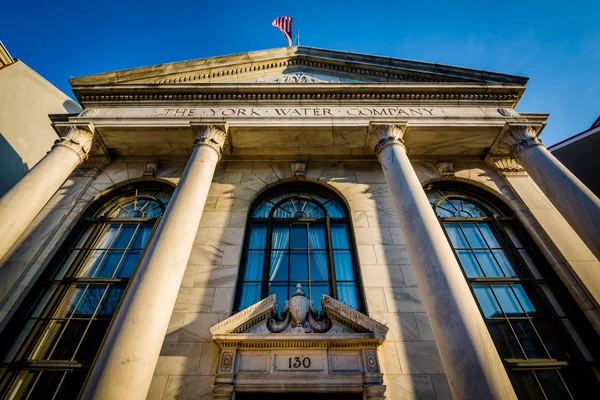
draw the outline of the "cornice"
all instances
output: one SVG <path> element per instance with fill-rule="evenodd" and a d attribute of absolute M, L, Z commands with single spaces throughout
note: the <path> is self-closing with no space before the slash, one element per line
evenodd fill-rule
<path fill-rule="evenodd" d="M 289 84 L 263 83 L 261 84 L 209 84 L 200 86 L 196 84 L 134 85 L 77 86 L 72 89 L 81 103 L 119 103 L 203 101 L 209 102 L 220 101 L 230 102 L 243 101 L 326 101 L 330 100 L 341 101 L 396 101 L 400 100 L 413 101 L 431 101 L 435 102 L 454 101 L 503 102 L 511 106 L 517 102 L 525 88 L 517 85 L 463 84 L 440 83 L 402 84 L 377 83 L 363 84 L 350 83 L 338 84 L 320 84 L 316 83 L 304 84 L 297 83 Z"/>

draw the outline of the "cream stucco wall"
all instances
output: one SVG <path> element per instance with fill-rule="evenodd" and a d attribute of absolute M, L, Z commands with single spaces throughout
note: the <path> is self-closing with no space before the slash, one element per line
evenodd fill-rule
<path fill-rule="evenodd" d="M 81 113 L 81 107 L 58 89 L 21 61 L 17 61 L 0 69 L 0 172 L 0 196 L 6 192 L 49 151 L 57 136 L 51 125 L 48 114 Z"/>
<path fill-rule="evenodd" d="M 307 164 L 306 179 L 335 188 L 350 206 L 369 315 L 390 327 L 387 339 L 378 351 L 389 399 L 451 399 L 450 392 L 429 323 L 398 226 L 389 192 L 379 162 L 373 161 L 312 161 Z M 162 349 L 149 394 L 148 399 L 209 398 L 219 349 L 211 339 L 209 327 L 230 315 L 237 276 L 248 209 L 255 198 L 268 187 L 292 179 L 289 162 L 245 161 L 223 161 L 218 164 Z M 177 184 L 186 162 L 162 162 L 155 178 L 143 177 L 145 161 L 117 161 L 107 166 L 96 176 L 74 176 L 68 180 L 35 220 L 10 260 L 3 267 L 4 278 L 0 287 L 1 329 L 11 313 L 43 269 L 78 218 L 95 198 L 115 187 L 142 179 L 160 179 Z M 441 176 L 434 163 L 416 161 L 413 165 L 422 184 L 442 179 L 454 179 L 474 184 L 503 198 L 515 211 L 555 268 L 559 265 L 569 272 L 569 244 L 548 246 L 553 243 L 552 232 L 547 232 L 545 218 L 556 218 L 557 212 L 546 209 L 541 213 L 534 204 L 523 200 L 516 194 L 513 183 L 497 173 L 487 163 L 476 161 L 454 161 L 455 176 Z M 582 294 L 582 304 L 590 304 L 585 292 L 572 285 L 571 290 Z M 577 283 L 566 279 L 567 285 Z"/>

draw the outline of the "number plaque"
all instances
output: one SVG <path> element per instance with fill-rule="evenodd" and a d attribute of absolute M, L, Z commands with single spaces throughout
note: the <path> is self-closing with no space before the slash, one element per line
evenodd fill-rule
<path fill-rule="evenodd" d="M 318 371 L 324 369 L 323 356 L 320 354 L 291 354 L 277 354 L 275 357 L 275 369 L 281 371 Z"/>

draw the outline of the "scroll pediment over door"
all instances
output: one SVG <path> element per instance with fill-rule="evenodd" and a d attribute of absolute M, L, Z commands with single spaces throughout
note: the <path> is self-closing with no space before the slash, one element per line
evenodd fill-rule
<path fill-rule="evenodd" d="M 385 340 L 388 327 L 326 295 L 321 296 L 322 314 L 318 315 L 312 300 L 307 299 L 298 284 L 297 290 L 286 303 L 280 317 L 277 313 L 276 294 L 270 296 L 211 327 L 212 338 L 220 346 L 220 354 L 213 391 L 213 398 L 231 398 L 234 392 L 242 393 L 275 392 L 303 392 L 366 393 L 369 398 L 384 398 L 385 389 L 376 348 Z"/>

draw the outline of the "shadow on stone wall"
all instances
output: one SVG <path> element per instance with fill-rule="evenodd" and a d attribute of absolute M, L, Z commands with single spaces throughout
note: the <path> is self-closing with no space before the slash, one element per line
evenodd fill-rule
<path fill-rule="evenodd" d="M 2 132 L 0 132 L 0 197 L 10 190 L 30 169 L 17 152 L 7 140 Z"/>

